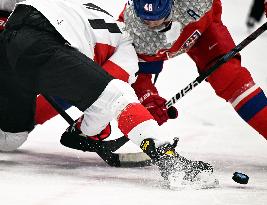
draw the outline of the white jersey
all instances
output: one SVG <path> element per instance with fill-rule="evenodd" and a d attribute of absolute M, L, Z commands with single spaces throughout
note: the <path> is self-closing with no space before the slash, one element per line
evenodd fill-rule
<path fill-rule="evenodd" d="M 0 0 L 0 10 L 5 11 L 11 12 L 14 8 L 16 3 L 23 1 L 24 0 Z"/>
<path fill-rule="evenodd" d="M 135 74 L 138 70 L 137 57 L 131 41 L 127 35 L 120 30 L 118 21 L 117 23 L 112 16 L 97 6 L 90 2 L 86 3 L 84 1 L 74 0 L 27 0 L 20 3 L 32 6 L 42 13 L 69 44 L 90 58 L 94 60 L 112 75 L 117 78 L 132 83 L 135 81 Z"/>

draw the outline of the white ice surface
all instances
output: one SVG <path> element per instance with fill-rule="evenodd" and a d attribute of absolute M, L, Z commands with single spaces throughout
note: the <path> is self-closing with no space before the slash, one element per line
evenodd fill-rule
<path fill-rule="evenodd" d="M 163 128 L 174 136 L 178 136 L 180 140 L 178 149 L 184 156 L 194 159 L 201 159 L 213 164 L 220 183 L 220 188 L 205 190 L 189 190 L 171 191 L 160 187 L 160 175 L 151 168 L 112 168 L 108 166 L 94 153 L 85 153 L 66 148 L 59 144 L 60 135 L 68 125 L 61 117 L 57 117 L 42 126 L 37 126 L 30 136 L 27 142 L 17 151 L 13 153 L 0 153 L 0 205 L 81 205 L 85 204 L 114 205 L 124 204 L 131 205 L 155 204 L 204 205 L 267 205 L 267 147 L 266 140 L 243 122 L 233 110 L 231 106 L 217 97 L 209 85 L 204 82 L 197 88 L 175 105 L 179 110 L 179 119 L 168 122 Z M 157 83 L 160 93 L 168 99 L 198 76 L 194 64 L 185 54 L 168 62 Z M 243 63 L 250 71 L 258 84 L 267 92 L 267 52 L 267 32 L 241 52 Z M 245 25 L 245 21 L 251 0 L 223 0 L 223 20 L 228 27 L 236 43 L 238 43 L 248 35 Z M 123 6 L 123 0 L 97 0 L 98 4 L 116 16 Z M 234 171 L 241 171 L 250 177 L 248 185 L 241 185 L 234 182 L 231 178 Z M 124 152 L 129 151 L 133 152 L 140 151 L 133 144 L 129 143 L 119 151 Z M 75 118 L 81 114 L 75 109 L 70 109 L 69 113 Z M 114 127 L 113 138 L 122 134 Z"/>

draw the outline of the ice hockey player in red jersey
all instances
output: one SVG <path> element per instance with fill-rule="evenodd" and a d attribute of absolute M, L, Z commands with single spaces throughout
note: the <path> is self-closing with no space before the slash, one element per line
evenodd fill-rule
<path fill-rule="evenodd" d="M 132 38 L 134 46 L 140 60 L 139 65 L 140 69 L 140 73 L 136 82 L 132 85 L 138 97 L 142 102 L 145 107 L 149 107 L 151 113 L 160 124 L 164 123 L 168 117 L 164 99 L 158 95 L 158 92 L 151 82 L 151 73 L 160 73 L 164 61 L 183 53 L 187 53 L 196 64 L 199 73 L 205 72 L 217 59 L 225 54 L 233 48 L 235 44 L 226 26 L 221 21 L 222 6 L 220 0 L 134 0 L 129 2 L 120 16 L 120 20 L 125 22 L 126 26 L 126 30 Z M 261 88 L 255 83 L 247 69 L 241 65 L 241 56 L 239 55 L 224 64 L 207 79 L 218 96 L 230 103 L 239 116 L 259 133 L 267 139 L 267 100 L 265 95 Z"/>
<path fill-rule="evenodd" d="M 135 82 L 135 74 L 138 69 L 138 60 L 132 43 L 109 13 L 94 4 L 82 2 L 75 0 L 27 0 L 18 4 L 6 23 L 5 30 L 1 33 L 0 49 L 1 59 L 0 76 L 8 79 L 4 84 L 1 80 L 1 85 L 8 89 L 8 93 L 15 93 L 16 100 L 12 103 L 23 111 L 23 115 L 13 121 L 1 119 L 0 145 L 2 149 L 12 147 L 12 142 L 16 140 L 18 133 L 27 133 L 33 128 L 36 96 L 41 93 L 51 96 L 57 96 L 80 109 L 85 114 L 77 122 L 69 127 L 63 135 L 72 139 L 97 135 L 103 131 L 112 119 L 117 119 L 119 130 L 146 153 L 158 167 L 164 179 L 170 180 L 177 174 L 183 174 L 183 180 L 187 182 L 200 182 L 201 176 L 205 173 L 212 177 L 213 170 L 212 166 L 201 161 L 191 161 L 179 155 L 175 150 L 177 141 L 170 142 L 165 140 L 166 133 L 162 133 L 154 118 L 140 102 L 129 84 Z M 14 95 L 10 94 L 7 100 L 14 100 Z M 72 143 L 67 145 L 71 147 Z"/>

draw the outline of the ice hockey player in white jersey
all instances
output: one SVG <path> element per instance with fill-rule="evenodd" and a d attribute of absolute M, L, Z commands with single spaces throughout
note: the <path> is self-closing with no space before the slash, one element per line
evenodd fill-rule
<path fill-rule="evenodd" d="M 164 179 L 169 180 L 178 174 L 184 182 L 198 183 L 202 180 L 201 176 L 206 173 L 211 179 L 213 175 L 213 169 L 210 164 L 199 161 L 191 161 L 179 155 L 175 150 L 177 139 L 172 142 L 163 140 L 166 134 L 161 132 L 160 128 L 154 118 L 140 102 L 129 84 L 135 82 L 135 74 L 138 69 L 138 60 L 131 41 L 124 35 L 116 22 L 108 13 L 92 3 L 82 3 L 76 0 L 27 0 L 18 4 L 6 23 L 6 27 L 1 36 L 0 47 L 2 64 L 0 69 L 2 77 L 8 79 L 2 86 L 8 89 L 8 93 L 12 93 L 13 89 L 16 89 L 15 96 L 17 100 L 13 104 L 26 112 L 19 119 L 5 122 L 2 117 L 0 126 L 1 130 L 0 138 L 4 139 L 8 134 L 10 138 L 21 132 L 29 132 L 33 127 L 36 96 L 41 93 L 52 96 L 57 96 L 80 109 L 85 115 L 67 129 L 63 136 L 73 139 L 101 134 L 112 119 L 117 119 L 119 130 L 146 153 L 158 167 Z M 8 99 L 14 99 L 13 95 Z"/>

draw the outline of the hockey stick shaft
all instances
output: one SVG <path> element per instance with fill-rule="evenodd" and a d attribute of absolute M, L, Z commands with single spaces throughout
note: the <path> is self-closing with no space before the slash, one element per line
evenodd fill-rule
<path fill-rule="evenodd" d="M 75 121 L 60 107 L 54 99 L 47 95 L 42 94 L 43 96 L 58 113 L 67 121 L 69 125 L 72 125 Z"/>
<path fill-rule="evenodd" d="M 169 108 L 172 106 L 183 97 L 191 91 L 215 71 L 223 64 L 227 62 L 231 59 L 238 53 L 253 41 L 265 31 L 267 30 L 267 22 L 266 22 L 255 31 L 235 47 L 233 49 L 223 56 L 205 72 L 200 74 L 196 79 L 180 91 L 168 101 L 166 103 L 166 107 Z"/>

